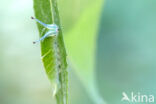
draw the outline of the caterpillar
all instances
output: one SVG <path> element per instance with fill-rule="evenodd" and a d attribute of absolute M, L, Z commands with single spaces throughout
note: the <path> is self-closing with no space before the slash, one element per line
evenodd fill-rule
<path fill-rule="evenodd" d="M 39 42 L 42 41 L 49 36 L 57 36 L 54 38 L 53 45 L 53 57 L 55 57 L 54 60 L 55 58 L 54 62 L 55 64 L 54 69 L 56 72 L 55 79 L 55 83 L 53 83 L 54 85 L 54 89 L 53 94 L 54 96 L 57 92 L 59 88 L 60 90 L 61 85 L 60 84 L 59 78 L 59 74 L 61 71 L 61 63 L 60 59 L 61 59 L 60 53 L 59 46 L 57 38 L 59 30 L 59 27 L 55 24 L 46 24 L 37 19 L 33 17 L 30 18 L 33 19 L 37 22 L 45 27 L 42 31 L 41 33 L 42 35 L 44 31 L 47 27 L 48 31 L 38 40 L 33 42 L 34 44 Z M 51 54 L 52 50 L 50 48 L 42 57 L 43 61 L 44 59 L 44 58 L 50 54 Z M 48 61 L 51 62 L 45 67 L 47 68 L 51 66 L 53 62 Z M 52 73 L 53 70 L 51 70 L 47 72 L 48 76 L 51 72 Z"/>
<path fill-rule="evenodd" d="M 49 31 L 44 34 L 39 40 L 33 42 L 33 44 L 37 43 L 45 39 L 46 37 L 51 36 L 56 36 L 58 33 L 59 29 L 57 25 L 55 24 L 46 24 L 37 19 L 33 17 L 30 18 L 33 19 L 37 22 L 42 25 L 49 30 Z"/>

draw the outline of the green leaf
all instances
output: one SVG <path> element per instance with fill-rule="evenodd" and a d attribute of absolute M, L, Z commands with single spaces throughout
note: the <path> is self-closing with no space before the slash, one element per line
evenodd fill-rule
<path fill-rule="evenodd" d="M 59 32 L 58 36 L 54 37 L 49 37 L 45 39 L 41 43 L 41 54 L 44 67 L 49 78 L 54 88 L 55 88 L 54 93 L 55 96 L 57 101 L 57 104 L 67 104 L 68 102 L 68 74 L 67 70 L 66 53 L 63 40 L 62 31 L 60 21 L 59 14 L 57 6 L 57 0 L 34 0 L 34 9 L 36 18 L 47 24 L 51 24 L 54 23 L 59 26 Z M 38 28 L 41 38 L 44 34 L 43 29 L 44 27 L 37 23 Z M 48 31 L 47 29 L 46 32 Z"/>
<path fill-rule="evenodd" d="M 72 31 L 68 32 L 66 38 L 65 36 L 65 40 L 68 52 L 69 57 L 72 65 L 76 71 L 76 72 L 85 86 L 89 94 L 92 98 L 95 104 L 105 104 L 104 100 L 101 97 L 98 92 L 95 79 L 95 66 L 96 60 L 95 62 L 96 47 L 97 33 L 99 22 L 100 15 L 101 9 L 103 2 L 102 0 L 97 0 L 97 1 L 93 3 L 85 10 L 84 11 L 76 24 L 72 29 Z"/>
<path fill-rule="evenodd" d="M 59 5 L 60 15 L 63 16 L 62 20 L 64 31 L 64 32 L 69 31 L 71 31 L 73 26 L 75 25 L 80 18 L 80 16 L 85 10 L 85 9 L 89 7 L 90 5 L 91 4 L 97 2 L 94 0 L 59 0 Z"/>

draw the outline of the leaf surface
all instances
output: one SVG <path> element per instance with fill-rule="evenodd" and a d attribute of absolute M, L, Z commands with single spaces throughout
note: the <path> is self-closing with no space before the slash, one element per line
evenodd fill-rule
<path fill-rule="evenodd" d="M 68 80 L 68 74 L 67 70 L 66 53 L 63 40 L 62 31 L 60 21 L 59 14 L 57 6 L 57 0 L 34 0 L 34 5 L 35 17 L 41 21 L 47 24 L 51 24 L 55 23 L 59 28 L 59 34 L 55 37 L 49 37 L 45 39 L 41 43 L 41 55 L 44 67 L 48 76 L 48 77 L 50 80 L 54 89 L 54 96 L 55 96 L 57 100 L 57 104 L 67 104 L 68 102 Z M 49 30 L 43 31 L 44 27 L 37 23 L 38 28 L 40 36 L 41 37 Z"/>
<path fill-rule="evenodd" d="M 97 33 L 99 22 L 100 15 L 101 9 L 103 2 L 102 0 L 97 0 L 96 2 L 92 3 L 85 9 L 77 22 L 73 28 L 68 32 L 66 38 L 65 36 L 65 41 L 67 48 L 69 57 L 72 65 L 76 71 L 76 72 L 85 86 L 88 92 L 95 104 L 105 104 L 104 100 L 101 97 L 98 92 L 95 79 L 95 67 L 96 61 L 95 57 L 96 53 L 96 47 Z"/>

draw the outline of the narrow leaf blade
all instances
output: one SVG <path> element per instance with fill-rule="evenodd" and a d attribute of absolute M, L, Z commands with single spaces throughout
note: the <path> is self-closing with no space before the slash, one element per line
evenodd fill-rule
<path fill-rule="evenodd" d="M 62 32 L 60 23 L 59 14 L 57 6 L 57 1 L 55 0 L 34 0 L 34 5 L 35 17 L 43 22 L 47 24 L 52 24 L 54 23 L 59 26 L 59 33 L 57 37 L 49 37 L 45 39 L 41 43 L 41 54 L 44 67 L 49 78 L 52 84 L 55 89 L 54 94 L 57 100 L 57 104 L 67 104 L 68 102 L 68 83 L 68 74 L 67 70 L 66 53 L 63 40 Z M 40 35 L 41 38 L 44 34 L 44 33 L 48 31 L 49 30 L 43 31 L 44 27 L 39 24 L 37 24 Z"/>

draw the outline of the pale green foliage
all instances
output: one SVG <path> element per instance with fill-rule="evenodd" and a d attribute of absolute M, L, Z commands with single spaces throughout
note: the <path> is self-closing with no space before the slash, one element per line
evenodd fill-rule
<path fill-rule="evenodd" d="M 85 86 L 89 94 L 92 98 L 95 104 L 103 104 L 105 103 L 101 97 L 100 96 L 98 92 L 95 80 L 95 63 L 96 47 L 97 33 L 99 22 L 100 17 L 101 9 L 103 2 L 102 0 L 97 0 L 97 1 L 90 4 L 83 12 L 75 26 L 73 27 L 71 31 L 68 32 L 66 38 L 65 36 L 65 41 L 67 48 L 70 60 L 72 65 L 76 71 L 76 72 Z"/>

